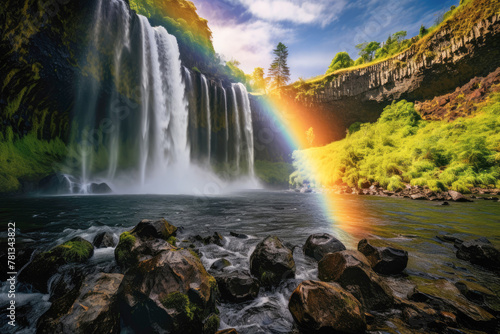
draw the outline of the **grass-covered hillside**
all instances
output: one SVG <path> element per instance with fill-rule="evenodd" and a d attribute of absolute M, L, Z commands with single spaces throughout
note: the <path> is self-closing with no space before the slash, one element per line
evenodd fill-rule
<path fill-rule="evenodd" d="M 466 193 L 473 187 L 491 188 L 500 186 L 500 92 L 490 94 L 486 101 L 477 105 L 477 110 L 473 117 L 457 119 L 451 122 L 443 121 L 424 121 L 415 110 L 413 104 L 403 100 L 386 107 L 377 123 L 356 125 L 351 128 L 346 138 L 323 147 L 294 152 L 294 164 L 296 171 L 290 176 L 290 183 L 297 186 L 307 181 L 318 187 L 329 187 L 344 183 L 352 187 L 358 187 L 362 184 L 378 182 L 382 187 L 395 191 L 402 188 L 407 184 L 424 186 L 434 191 L 450 189 Z"/>

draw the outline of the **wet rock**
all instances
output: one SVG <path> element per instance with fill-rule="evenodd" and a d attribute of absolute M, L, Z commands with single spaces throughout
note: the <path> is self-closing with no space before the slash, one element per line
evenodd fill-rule
<path fill-rule="evenodd" d="M 63 174 L 57 173 L 48 176 L 39 181 L 38 187 L 41 193 L 46 194 L 55 194 L 53 195 L 62 194 L 67 194 L 71 192 L 69 180 Z"/>
<path fill-rule="evenodd" d="M 449 203 L 445 201 L 440 204 L 442 206 L 449 206 Z"/>
<path fill-rule="evenodd" d="M 230 232 L 230 235 L 237 238 L 242 239 L 248 239 L 248 236 L 247 235 L 234 232 Z"/>
<path fill-rule="evenodd" d="M 500 297 L 498 296 L 492 291 L 476 283 L 472 282 L 464 281 L 456 282 L 455 285 L 462 295 L 463 295 L 470 301 L 480 306 L 490 313 L 498 317 L 500 314 Z"/>
<path fill-rule="evenodd" d="M 228 260 L 223 258 L 224 259 L 219 259 L 214 262 L 211 266 L 210 269 L 216 271 L 221 271 L 225 268 L 231 266 L 231 264 Z"/>
<path fill-rule="evenodd" d="M 315 281 L 304 281 L 295 289 L 290 298 L 288 307 L 292 315 L 294 320 L 302 331 L 306 332 L 323 333 L 364 333 L 366 329 L 366 320 L 360 303 L 353 295 L 341 288 L 338 284 Z"/>
<path fill-rule="evenodd" d="M 460 292 L 457 287 L 450 282 L 444 279 L 420 282 L 414 292 L 409 295 L 409 299 L 413 301 L 429 305 L 434 309 L 440 311 L 453 313 L 457 318 L 457 322 L 462 325 L 469 328 L 483 330 L 492 333 L 497 323 L 497 319 L 492 315 L 480 307 L 469 302 Z"/>
<path fill-rule="evenodd" d="M 19 273 L 18 277 L 19 281 L 31 284 L 36 289 L 41 292 L 46 293 L 47 291 L 47 284 L 50 278 L 51 277 L 58 272 L 59 267 L 69 263 L 82 263 L 88 260 L 94 254 L 94 248 L 90 242 L 80 237 L 76 237 L 47 251 L 35 255 L 31 262 Z"/>
<path fill-rule="evenodd" d="M 203 236 L 197 235 L 193 238 L 197 241 L 199 241 L 203 243 L 204 245 L 215 244 L 219 246 L 222 246 L 223 237 L 217 232 L 212 233 L 214 234 L 207 236 Z"/>
<path fill-rule="evenodd" d="M 322 281 L 331 282 L 331 281 L 339 283 L 345 289 L 351 293 L 369 310 L 383 310 L 389 308 L 393 303 L 393 296 L 390 289 L 371 268 L 369 262 L 363 254 L 358 251 L 353 251 L 348 250 L 339 252 L 326 254 L 322 260 L 318 263 L 318 276 Z"/>
<path fill-rule="evenodd" d="M 457 258 L 468 261 L 474 264 L 480 265 L 486 268 L 496 270 L 500 269 L 500 251 L 493 246 L 488 240 L 484 238 L 471 241 L 465 241 L 458 246 L 458 249 L 456 254 Z"/>
<path fill-rule="evenodd" d="M 277 285 L 284 279 L 295 277 L 295 273 L 296 267 L 292 252 L 289 248 L 287 248 L 279 238 L 275 236 L 269 236 L 258 244 L 250 258 L 250 270 L 252 274 L 259 279 L 260 283 L 264 286 L 270 286 Z"/>
<path fill-rule="evenodd" d="M 448 193 L 453 201 L 458 202 L 472 202 L 472 201 L 468 199 L 460 193 L 456 191 L 450 190 L 449 189 Z"/>
<path fill-rule="evenodd" d="M 124 275 L 119 274 L 110 274 L 100 273 L 95 275 L 87 277 L 79 287 L 70 291 L 59 299 L 53 302 L 51 307 L 39 320 L 37 326 L 37 333 L 120 333 L 119 316 L 117 305 L 117 292 Z M 67 301 L 64 305 L 60 304 L 63 300 Z M 74 293 L 75 289 L 78 293 Z"/>
<path fill-rule="evenodd" d="M 89 188 L 89 192 L 92 194 L 108 194 L 113 192 L 111 188 L 105 183 L 92 183 Z"/>
<path fill-rule="evenodd" d="M 434 332 L 443 333 L 448 326 L 457 326 L 457 322 L 456 317 L 453 313 L 436 310 L 429 306 L 423 303 L 419 303 L 408 301 L 402 301 L 401 305 L 402 307 L 402 318 L 407 326 L 408 326 L 412 329 L 427 332 Z"/>
<path fill-rule="evenodd" d="M 192 251 L 185 249 L 164 250 L 149 260 L 142 261 L 136 266 L 127 271 L 119 290 L 121 299 L 120 312 L 125 324 L 129 326 L 136 332 L 144 333 L 159 332 L 196 334 L 203 333 L 212 334 L 217 331 L 219 324 L 218 312 L 216 308 L 217 284 L 214 278 L 207 273 L 200 260 Z"/>
<path fill-rule="evenodd" d="M 346 248 L 341 241 L 340 241 L 333 236 L 327 233 L 320 234 L 314 234 L 308 237 L 307 241 L 303 247 L 303 250 L 306 255 L 314 258 L 318 261 L 322 259 L 325 254 L 330 253 L 346 250 Z"/>
<path fill-rule="evenodd" d="M 363 239 L 358 244 L 358 250 L 366 256 L 371 266 L 376 272 L 387 275 L 393 275 L 401 273 L 406 268 L 408 261 L 408 252 L 400 249 L 389 247 L 377 247 L 371 244 L 367 239 Z"/>
<path fill-rule="evenodd" d="M 101 232 L 95 236 L 94 241 L 93 239 L 93 244 L 95 248 L 100 248 L 115 247 L 117 244 L 112 233 L 108 232 Z"/>
<path fill-rule="evenodd" d="M 118 245 L 115 249 L 115 259 L 120 266 L 127 268 L 134 266 L 139 262 L 153 257 L 165 250 L 170 250 L 176 248 L 170 244 L 178 228 L 168 223 L 165 219 L 154 222 L 149 220 L 143 220 L 132 230 L 121 234 Z"/>
<path fill-rule="evenodd" d="M 260 287 L 258 280 L 254 278 L 248 273 L 238 271 L 238 272 L 225 273 L 214 276 L 217 282 L 222 299 L 232 302 L 240 302 L 248 300 L 255 299 L 258 295 Z"/>
<path fill-rule="evenodd" d="M 222 330 L 216 332 L 216 334 L 238 334 L 238 333 L 235 328 L 231 328 Z"/>

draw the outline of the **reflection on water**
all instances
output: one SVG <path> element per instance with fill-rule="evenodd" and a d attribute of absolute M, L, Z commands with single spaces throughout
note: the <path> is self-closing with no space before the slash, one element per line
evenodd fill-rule
<path fill-rule="evenodd" d="M 500 279 L 491 273 L 456 258 L 452 244 L 444 243 L 435 238 L 439 234 L 457 234 L 465 239 L 487 236 L 496 246 L 500 247 L 500 203 L 480 200 L 473 203 L 453 203 L 449 206 L 441 206 L 434 202 L 365 196 L 305 194 L 290 192 L 276 192 L 256 191 L 218 197 L 198 198 L 187 196 L 112 196 L 5 198 L 0 201 L 0 219 L 4 222 L 15 220 L 18 228 L 18 242 L 47 248 L 63 242 L 77 235 L 90 240 L 99 232 L 105 230 L 118 234 L 137 224 L 141 219 L 165 217 L 173 224 L 184 228 L 179 240 L 194 234 L 212 234 L 215 230 L 224 236 L 224 246 L 209 245 L 202 248 L 202 260 L 207 268 L 218 258 L 224 257 L 233 263 L 229 270 L 243 269 L 248 271 L 248 259 L 256 244 L 266 236 L 272 234 L 278 236 L 291 246 L 302 246 L 310 234 L 325 232 L 334 234 L 345 243 L 348 248 L 354 249 L 361 238 L 375 238 L 406 250 L 411 254 L 406 272 L 411 275 L 427 278 L 447 278 L 454 281 L 465 279 L 476 281 L 500 294 Z M 291 293 L 301 280 L 317 278 L 316 263 L 303 255 L 300 248 L 295 248 L 294 255 L 297 266 L 297 279 L 288 281 L 274 291 L 262 291 L 258 299 L 237 305 L 224 303 L 220 306 L 222 326 L 237 327 L 240 333 L 288 333 L 292 326 L 292 320 L 287 308 L 287 302 Z M 114 261 L 112 248 L 95 254 L 93 261 L 105 267 Z M 230 231 L 246 234 L 249 239 L 239 239 L 228 235 Z M 1 229 L 1 237 L 6 237 L 6 223 Z M 41 307 L 47 303 L 42 298 L 38 298 Z M 0 308 L 4 305 L 5 300 L 0 300 Z"/>

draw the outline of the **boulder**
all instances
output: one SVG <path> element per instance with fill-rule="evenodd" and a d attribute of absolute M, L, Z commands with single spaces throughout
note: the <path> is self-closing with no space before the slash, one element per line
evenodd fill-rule
<path fill-rule="evenodd" d="M 211 265 L 210 269 L 216 271 L 221 271 L 225 268 L 231 266 L 231 263 L 226 259 L 222 258 L 217 260 Z"/>
<path fill-rule="evenodd" d="M 45 252 L 40 253 L 34 256 L 32 260 L 18 275 L 18 280 L 27 283 L 31 284 L 34 288 L 43 293 L 47 293 L 47 283 L 52 276 L 57 273 L 60 266 L 70 263 L 82 263 L 88 260 L 94 254 L 94 248 L 90 242 L 80 237 L 76 237 Z"/>
<path fill-rule="evenodd" d="M 120 328 L 119 313 L 117 307 L 117 292 L 123 278 L 122 274 L 113 274 L 100 273 L 85 278 L 79 287 L 70 291 L 52 303 L 51 307 L 39 320 L 37 326 L 37 333 L 120 333 Z M 64 307 L 60 302 L 65 301 Z"/>
<path fill-rule="evenodd" d="M 414 194 L 410 195 L 410 198 L 413 200 L 426 200 L 428 199 L 426 195 L 422 193 L 416 193 L 418 194 Z"/>
<path fill-rule="evenodd" d="M 460 292 L 454 284 L 444 279 L 440 279 L 427 282 L 420 282 L 412 293 L 408 296 L 411 301 L 428 304 L 434 309 L 445 312 L 451 313 L 455 315 L 458 323 L 471 329 L 484 331 L 493 333 L 497 323 L 497 319 L 492 315 L 480 307 L 469 302 Z"/>
<path fill-rule="evenodd" d="M 207 273 L 200 260 L 195 253 L 187 249 L 174 249 L 162 251 L 150 259 L 142 261 L 127 271 L 120 287 L 119 293 L 121 298 L 120 312 L 125 324 L 129 326 L 136 332 L 145 333 L 156 332 L 196 334 L 203 333 L 213 334 L 217 331 L 219 324 L 218 311 L 216 307 L 217 284 L 214 278 Z"/>
<path fill-rule="evenodd" d="M 283 279 L 294 278 L 296 267 L 292 252 L 289 248 L 287 248 L 279 238 L 275 236 L 269 236 L 258 244 L 250 258 L 250 270 L 252 274 L 259 279 L 260 283 L 264 286 L 273 286 L 278 285 Z"/>
<path fill-rule="evenodd" d="M 244 272 L 238 271 L 229 273 L 219 274 L 215 276 L 222 299 L 232 302 L 239 302 L 254 299 L 258 296 L 260 285 L 257 279 L 253 278 L 250 274 Z"/>
<path fill-rule="evenodd" d="M 230 235 L 237 238 L 242 239 L 248 239 L 248 236 L 244 234 L 234 232 L 230 232 Z"/>
<path fill-rule="evenodd" d="M 457 287 L 461 294 L 465 296 L 468 300 L 480 306 L 490 313 L 498 317 L 500 314 L 500 296 L 498 296 L 492 291 L 474 282 L 465 281 L 461 281 L 454 284 Z"/>
<path fill-rule="evenodd" d="M 457 258 L 468 261 L 474 264 L 480 265 L 486 268 L 494 270 L 500 270 L 500 251 L 493 246 L 486 238 L 482 238 L 475 240 L 469 241 L 465 241 L 458 245 L 457 253 L 456 254 Z"/>
<path fill-rule="evenodd" d="M 451 190 L 449 190 L 448 193 L 452 200 L 456 202 L 472 202 L 472 201 L 468 199 L 459 192 Z"/>
<path fill-rule="evenodd" d="M 294 320 L 302 331 L 306 332 L 323 333 L 365 333 L 366 327 L 366 322 L 362 306 L 358 300 L 353 295 L 341 288 L 338 284 L 307 280 L 303 282 L 295 289 L 290 298 L 288 306 Z"/>
<path fill-rule="evenodd" d="M 408 252 L 400 249 L 389 247 L 377 247 L 365 238 L 358 243 L 358 249 L 368 260 L 372 268 L 378 273 L 386 275 L 392 275 L 401 273 L 406 268 L 408 261 Z"/>
<path fill-rule="evenodd" d="M 320 234 L 314 234 L 309 236 L 304 246 L 303 245 L 303 250 L 306 255 L 314 258 L 318 261 L 322 259 L 325 254 L 330 253 L 346 250 L 346 248 L 341 241 L 340 241 L 333 236 L 327 233 Z"/>
<path fill-rule="evenodd" d="M 93 244 L 95 248 L 100 248 L 115 247 L 117 244 L 112 233 L 108 232 L 101 232 L 94 237 Z"/>
<path fill-rule="evenodd" d="M 197 235 L 193 238 L 197 241 L 199 241 L 203 243 L 204 245 L 215 244 L 219 246 L 222 246 L 223 237 L 217 232 L 212 233 L 214 234 L 207 236 L 203 236 Z"/>
<path fill-rule="evenodd" d="M 322 281 L 331 282 L 331 281 L 339 283 L 345 289 L 351 293 L 369 310 L 384 310 L 389 308 L 393 303 L 393 295 L 390 289 L 371 268 L 369 262 L 363 254 L 358 251 L 353 251 L 347 250 L 339 252 L 326 254 L 318 264 L 318 276 Z"/>
<path fill-rule="evenodd" d="M 89 192 L 92 194 L 108 194 L 113 192 L 111 188 L 105 183 L 91 183 L 90 187 L 89 188 Z"/>
<path fill-rule="evenodd" d="M 154 222 L 149 220 L 143 220 L 133 229 L 127 232 L 123 232 L 120 236 L 119 242 L 115 250 L 115 259 L 120 266 L 127 268 L 135 265 L 139 262 L 153 257 L 165 250 L 170 250 L 175 248 L 171 243 L 178 228 L 168 223 L 165 219 Z"/>
<path fill-rule="evenodd" d="M 55 194 L 53 195 L 62 194 L 66 194 L 71 193 L 72 189 L 70 189 L 71 185 L 69 180 L 65 175 L 58 173 L 42 178 L 39 182 L 38 187 L 41 193 L 46 194 Z"/>

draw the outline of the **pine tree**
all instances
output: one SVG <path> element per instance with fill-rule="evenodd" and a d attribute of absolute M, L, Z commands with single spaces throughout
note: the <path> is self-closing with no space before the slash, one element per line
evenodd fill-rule
<path fill-rule="evenodd" d="M 269 75 L 273 81 L 273 86 L 278 89 L 285 85 L 290 79 L 290 70 L 287 64 L 288 50 L 284 44 L 280 42 L 276 48 L 273 52 L 276 56 L 269 69 Z"/>

